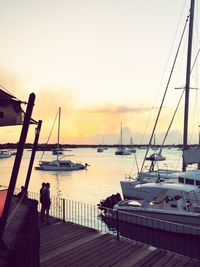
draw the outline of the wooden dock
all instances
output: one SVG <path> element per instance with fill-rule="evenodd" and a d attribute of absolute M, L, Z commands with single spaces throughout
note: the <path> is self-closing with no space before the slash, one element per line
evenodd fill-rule
<path fill-rule="evenodd" d="M 169 267 L 174 266 L 185 266 L 189 267 L 196 266 L 200 266 L 200 261 L 167 251 L 134 241 L 122 238 L 118 241 L 113 235 L 101 233 L 99 231 L 69 222 L 64 222 L 51 218 L 51 225 L 40 224 L 40 267 L 59 267 L 72 266 L 76 267 L 99 266 L 132 267 L 130 266 L 139 267 L 143 267 L 147 266 L 156 267 L 165 266 Z"/>

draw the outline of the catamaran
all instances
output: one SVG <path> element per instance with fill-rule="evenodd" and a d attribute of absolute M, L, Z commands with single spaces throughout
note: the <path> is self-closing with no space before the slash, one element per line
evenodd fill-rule
<path fill-rule="evenodd" d="M 70 160 L 66 160 L 62 159 L 66 156 L 64 156 L 61 158 L 59 158 L 60 153 L 56 153 L 56 158 L 55 160 L 47 161 L 40 161 L 38 167 L 36 167 L 37 170 L 48 171 L 70 171 L 81 170 L 86 169 L 88 165 L 87 163 L 83 164 L 78 162 L 73 162 Z M 57 148 L 59 152 L 59 147 L 60 129 L 60 121 L 61 109 L 59 106 L 59 110 L 58 115 L 59 113 L 58 120 L 58 137 Z"/>

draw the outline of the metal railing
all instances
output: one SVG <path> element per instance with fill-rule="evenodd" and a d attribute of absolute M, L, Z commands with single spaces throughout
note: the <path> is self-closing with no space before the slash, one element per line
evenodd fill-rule
<path fill-rule="evenodd" d="M 188 256 L 200 259 L 200 253 L 199 255 L 200 245 L 199 241 L 200 233 L 200 229 L 190 226 L 175 223 L 140 215 L 125 212 L 117 211 L 95 205 L 83 203 L 77 201 L 55 197 L 51 197 L 51 205 L 49 213 L 52 216 L 64 221 L 68 221 L 91 228 L 92 228 L 105 233 L 109 233 L 116 236 L 117 240 L 122 237 L 142 242 L 151 245 L 162 248 Z M 38 193 L 28 192 L 28 197 L 38 201 L 38 211 L 40 211 L 41 207 L 39 200 L 40 195 Z M 19 189 L 15 189 L 15 194 L 19 193 Z"/>
<path fill-rule="evenodd" d="M 101 212 L 98 208 L 97 205 L 89 204 L 84 203 L 68 199 L 52 196 L 51 199 L 51 204 L 50 208 L 49 213 L 50 216 L 55 217 L 64 221 L 67 221 L 91 228 L 101 231 L 101 232 L 110 233 L 114 235 L 116 234 L 116 230 L 114 229 L 109 229 L 109 228 L 101 219 Z M 39 193 L 32 192 L 28 191 L 28 197 L 31 199 L 37 200 L 38 202 L 38 212 L 40 212 L 41 208 L 40 197 Z M 16 194 L 20 191 L 17 187 L 15 190 L 15 194 Z"/>
<path fill-rule="evenodd" d="M 200 229 L 196 227 L 171 222 L 163 220 L 142 215 L 119 211 L 114 211 L 111 209 L 103 207 L 99 207 L 97 205 L 89 204 L 84 203 L 68 199 L 61 198 L 52 196 L 51 199 L 51 204 L 49 212 L 49 215 L 65 221 L 76 223 L 81 225 L 105 232 L 109 232 L 116 233 L 118 237 L 120 232 L 119 225 L 123 223 L 128 223 L 152 228 L 176 233 L 189 234 L 200 236 Z M 40 213 L 41 205 L 39 200 L 40 196 L 39 193 L 32 192 L 28 192 L 28 196 L 30 199 L 34 199 L 38 201 L 38 210 Z M 16 187 L 15 191 L 16 195 L 19 191 Z M 109 223 L 105 223 L 105 220 L 109 220 Z M 109 216 L 104 216 L 104 214 L 109 214 Z"/>

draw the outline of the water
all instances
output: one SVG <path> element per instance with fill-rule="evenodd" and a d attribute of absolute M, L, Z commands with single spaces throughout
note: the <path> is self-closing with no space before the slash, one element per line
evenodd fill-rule
<path fill-rule="evenodd" d="M 69 151 L 65 151 L 65 155 L 70 155 L 69 158 L 74 161 L 90 164 L 87 170 L 83 170 L 70 172 L 46 172 L 33 169 L 29 186 L 29 191 L 39 193 L 42 181 L 50 182 L 51 186 L 51 195 L 60 197 L 71 200 L 66 202 L 65 219 L 77 223 L 107 232 L 111 229 L 111 233 L 115 229 L 116 223 L 102 223 L 98 216 L 99 212 L 96 205 L 101 200 L 114 193 L 121 193 L 120 180 L 125 179 L 125 175 L 134 175 L 137 171 L 136 158 L 139 168 L 141 166 L 146 150 L 142 149 L 138 149 L 136 153 L 129 156 L 115 156 L 115 148 L 110 148 L 102 153 L 98 153 L 96 149 L 92 148 L 80 148 Z M 148 228 L 143 226 L 120 222 L 119 226 L 120 231 L 120 235 L 154 246 L 158 247 L 199 259 L 199 238 L 191 235 L 180 235 L 157 229 Z M 181 167 L 181 161 L 182 153 L 175 148 L 167 149 L 163 149 L 163 155 L 166 159 L 161 165 L 165 164 L 163 168 L 176 169 Z M 15 156 L 5 159 L 0 159 L 0 185 L 8 185 L 10 179 Z M 20 186 L 24 184 L 31 154 L 31 151 L 25 149 L 18 177 L 16 187 L 20 188 Z M 57 198 L 52 198 L 52 203 L 51 208 L 54 216 L 58 216 L 59 218 L 63 218 L 62 208 L 62 201 L 57 203 Z M 43 160 L 52 160 L 56 157 L 49 151 L 44 154 Z M 38 151 L 36 154 L 34 165 L 35 168 L 41 158 L 42 152 Z"/>
<path fill-rule="evenodd" d="M 141 164 L 144 157 L 145 151 L 144 149 L 138 149 L 136 154 L 125 156 L 119 156 L 115 155 L 115 148 L 110 148 L 99 154 L 95 148 L 77 148 L 70 151 L 65 151 L 65 155 L 70 156 L 68 158 L 75 162 L 87 163 L 90 165 L 87 170 L 74 171 L 70 172 L 46 172 L 33 169 L 37 166 L 43 152 L 39 151 L 36 154 L 29 187 L 29 191 L 38 193 L 42 182 L 49 182 L 51 185 L 51 195 L 95 205 L 102 199 L 106 198 L 107 196 L 117 192 L 121 193 L 120 180 L 125 179 L 125 175 L 128 175 L 137 173 L 137 165 L 141 168 Z M 174 148 L 169 149 L 164 149 L 162 154 L 168 159 L 163 162 L 165 168 L 171 168 L 176 169 L 181 166 L 181 152 Z M 8 185 L 10 180 L 13 165 L 15 157 L 13 156 L 10 158 L 4 159 L 0 159 L 0 185 Z M 26 177 L 29 162 L 31 154 L 31 150 L 25 150 L 21 164 L 16 186 L 19 187 L 24 184 Z M 49 151 L 43 155 L 43 160 L 52 160 L 56 157 Z M 137 164 L 135 159 L 136 156 Z"/>

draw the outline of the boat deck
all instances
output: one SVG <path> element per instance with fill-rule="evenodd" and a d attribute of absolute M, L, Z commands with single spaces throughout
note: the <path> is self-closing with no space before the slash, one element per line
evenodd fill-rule
<path fill-rule="evenodd" d="M 118 267 L 139 266 L 185 266 L 189 267 L 196 266 L 200 266 L 200 261 L 198 260 L 189 258 L 181 255 L 134 241 L 123 238 L 118 240 L 113 235 L 101 233 L 99 231 L 69 222 L 63 222 L 51 217 L 51 221 L 50 225 L 44 224 L 40 224 L 40 267 L 75 266 L 114 266 Z"/>

